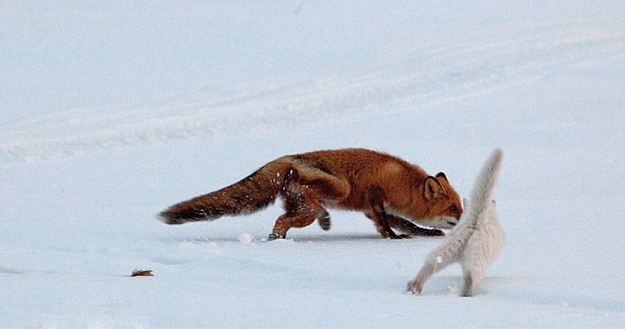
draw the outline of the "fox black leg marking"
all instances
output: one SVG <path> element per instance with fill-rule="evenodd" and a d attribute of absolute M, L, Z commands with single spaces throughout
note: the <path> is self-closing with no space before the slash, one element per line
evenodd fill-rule
<path fill-rule="evenodd" d="M 281 234 L 271 233 L 268 237 L 268 241 L 270 241 L 278 239 L 285 239 L 286 237 L 286 235 L 285 234 Z"/>
<path fill-rule="evenodd" d="M 428 229 L 420 227 L 412 223 L 407 220 L 397 216 L 391 215 L 386 216 L 387 221 L 391 227 L 400 231 L 404 232 L 406 237 L 415 236 L 444 236 L 444 232 L 440 230 L 436 229 Z M 404 236 L 403 234 L 399 236 Z"/>
<path fill-rule="evenodd" d="M 331 226 L 331 221 L 330 216 L 327 211 L 323 210 L 325 211 L 318 217 L 317 218 L 319 224 L 322 229 L 326 231 L 330 230 Z"/>
<path fill-rule="evenodd" d="M 377 186 L 370 189 L 368 197 L 370 205 L 373 210 L 373 215 L 378 224 L 380 225 L 386 234 L 386 237 L 393 239 L 400 239 L 406 236 L 400 236 L 395 233 L 391 228 L 388 221 L 388 214 L 385 212 L 383 198 L 383 193 L 381 189 Z"/>

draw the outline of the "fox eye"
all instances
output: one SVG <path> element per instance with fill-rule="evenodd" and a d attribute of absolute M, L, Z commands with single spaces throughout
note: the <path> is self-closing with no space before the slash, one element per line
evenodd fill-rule
<path fill-rule="evenodd" d="M 457 211 L 458 209 L 456 205 L 454 204 L 452 204 L 449 209 L 451 210 L 449 211 Z"/>

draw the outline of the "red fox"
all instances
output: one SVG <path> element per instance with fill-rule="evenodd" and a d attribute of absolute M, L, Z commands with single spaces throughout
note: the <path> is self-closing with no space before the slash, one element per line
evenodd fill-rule
<path fill-rule="evenodd" d="M 398 238 L 410 236 L 439 236 L 444 234 L 440 229 L 449 229 L 457 224 L 463 211 L 459 195 L 451 186 L 445 174 L 441 172 L 434 176 L 429 176 L 424 170 L 397 157 L 366 149 L 338 149 L 312 152 L 281 157 L 266 164 L 247 177 L 227 187 L 174 205 L 159 214 L 163 223 L 174 224 L 217 219 L 222 216 L 245 214 L 257 211 L 271 204 L 280 196 L 284 201 L 285 214 L 281 215 L 276 221 L 269 239 L 285 238 L 288 230 L 293 227 L 305 227 L 317 220 L 324 230 L 330 230 L 330 218 L 326 208 L 336 208 L 361 211 L 374 223 L 378 232 L 385 238 Z M 403 218 L 433 228 L 428 229 L 417 226 Z M 403 231 L 406 235 L 397 235 L 390 227 Z"/>

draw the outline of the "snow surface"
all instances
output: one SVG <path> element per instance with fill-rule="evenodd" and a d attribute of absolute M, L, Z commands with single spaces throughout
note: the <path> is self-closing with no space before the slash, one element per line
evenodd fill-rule
<path fill-rule="evenodd" d="M 59 2 L 5 1 L 0 3 L 0 183 L 0 328 L 454 328 L 622 328 L 625 324 L 625 227 L 623 223 L 625 187 L 625 1 L 480 1 L 394 2 L 344 1 L 201 2 L 139 1 Z M 280 212 L 279 205 L 249 216 L 172 227 L 155 220 L 155 214 L 175 202 L 231 184 L 269 160 L 285 154 L 349 146 L 368 147 L 399 155 L 433 173 L 444 170 L 461 195 L 467 194 L 484 159 L 495 146 L 503 147 L 506 157 L 496 194 L 500 217 L 509 239 L 503 254 L 490 269 L 476 298 L 458 298 L 461 276 L 459 267 L 451 267 L 429 280 L 421 297 L 403 293 L 406 285 L 441 238 L 382 240 L 361 213 L 331 211 L 333 229 L 325 233 L 316 225 L 290 231 L 288 240 L 263 242 Z M 130 278 L 133 269 L 152 269 L 155 277 Z"/>

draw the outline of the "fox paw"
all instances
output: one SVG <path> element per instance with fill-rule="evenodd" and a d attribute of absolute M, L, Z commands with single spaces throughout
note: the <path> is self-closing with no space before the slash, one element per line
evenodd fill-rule
<path fill-rule="evenodd" d="M 390 235 L 384 238 L 391 239 L 410 239 L 411 237 L 410 235 L 406 234 L 398 234 L 400 235 L 394 234 L 396 235 Z"/>
<path fill-rule="evenodd" d="M 326 231 L 330 230 L 331 226 L 331 222 L 330 217 L 327 211 L 324 211 L 321 215 L 317 217 L 318 222 L 321 228 Z"/>
<path fill-rule="evenodd" d="M 285 234 L 281 234 L 271 233 L 268 237 L 268 241 L 270 241 L 278 239 L 285 239 L 286 237 L 286 235 Z"/>
<path fill-rule="evenodd" d="M 423 236 L 445 236 L 445 235 L 444 231 L 437 229 L 426 229 L 422 231 L 420 231 L 418 235 Z"/>
<path fill-rule="evenodd" d="M 445 235 L 444 231 L 436 229 L 435 229 L 431 231 L 431 235 L 434 236 L 445 236 Z"/>
<path fill-rule="evenodd" d="M 421 294 L 422 290 L 422 286 L 420 282 L 417 280 L 415 279 L 408 282 L 406 291 L 410 292 L 414 294 Z"/>
<path fill-rule="evenodd" d="M 420 227 L 414 226 L 416 227 L 412 227 L 409 231 L 404 231 L 412 236 L 445 236 L 445 235 L 444 231 L 437 229 L 422 228 Z"/>

